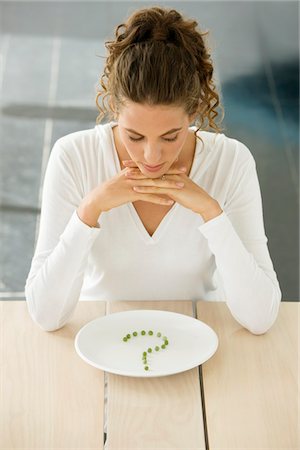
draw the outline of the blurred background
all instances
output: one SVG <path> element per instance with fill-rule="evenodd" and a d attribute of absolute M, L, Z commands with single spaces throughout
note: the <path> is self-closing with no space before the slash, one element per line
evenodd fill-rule
<path fill-rule="evenodd" d="M 136 8 L 161 5 L 175 8 L 188 17 L 196 19 L 201 30 L 210 32 L 208 39 L 215 68 L 215 77 L 225 111 L 223 134 L 241 141 L 250 149 L 256 161 L 263 201 L 265 226 L 270 254 L 281 285 L 284 300 L 299 301 L 299 58 L 298 37 L 299 3 L 295 1 L 165 1 L 161 2 L 131 1 L 0 1 L 0 166 L 1 186 L 0 209 L 1 218 L 0 239 L 0 299 L 25 299 L 24 287 L 33 254 L 38 231 L 41 194 L 45 169 L 53 144 L 59 137 L 75 131 L 94 127 L 98 111 L 95 105 L 96 85 L 101 74 L 106 53 L 104 42 L 113 38 L 115 26 L 124 21 Z"/>

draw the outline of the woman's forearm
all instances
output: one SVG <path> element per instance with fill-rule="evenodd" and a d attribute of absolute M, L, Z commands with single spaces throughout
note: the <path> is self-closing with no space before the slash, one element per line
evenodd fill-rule
<path fill-rule="evenodd" d="M 255 334 L 261 334 L 266 332 L 272 325 L 277 317 L 279 306 L 281 299 L 281 292 L 279 286 L 267 249 L 265 242 L 249 244 L 249 249 L 247 249 L 235 231 L 226 214 L 223 214 L 215 219 L 200 227 L 200 229 L 207 239 L 210 248 L 215 257 L 217 269 L 222 279 L 226 297 L 227 304 L 232 314 L 239 323 L 250 331 Z"/>
<path fill-rule="evenodd" d="M 32 317 L 44 330 L 52 331 L 62 327 L 71 315 L 78 301 L 83 281 L 84 271 L 86 267 L 89 252 L 100 230 L 97 228 L 88 228 L 78 217 L 75 210 L 65 230 L 62 234 L 56 246 L 53 250 L 39 252 L 38 247 L 34 256 L 29 274 L 26 282 L 25 291 L 28 308 Z"/>

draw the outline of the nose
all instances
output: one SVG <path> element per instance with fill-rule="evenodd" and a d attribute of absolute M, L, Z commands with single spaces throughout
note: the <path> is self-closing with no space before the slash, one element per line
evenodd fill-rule
<path fill-rule="evenodd" d="M 156 146 L 152 146 L 154 145 L 150 146 L 147 146 L 144 150 L 144 158 L 146 163 L 150 165 L 158 165 L 161 161 L 161 156 L 162 154 L 161 149 Z"/>

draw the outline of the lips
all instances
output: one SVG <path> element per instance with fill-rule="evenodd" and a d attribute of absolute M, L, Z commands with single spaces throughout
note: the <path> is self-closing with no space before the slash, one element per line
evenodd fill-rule
<path fill-rule="evenodd" d="M 165 164 L 162 164 L 154 166 L 150 166 L 145 164 L 143 164 L 144 167 L 147 171 L 152 172 L 156 172 L 160 170 L 163 166 Z"/>

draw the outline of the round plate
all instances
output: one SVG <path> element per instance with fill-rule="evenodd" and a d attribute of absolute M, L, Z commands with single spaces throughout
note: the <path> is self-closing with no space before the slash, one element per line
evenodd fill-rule
<path fill-rule="evenodd" d="M 154 377 L 171 375 L 191 369 L 207 361 L 215 352 L 218 346 L 218 338 L 215 332 L 206 324 L 194 318 L 179 313 L 156 310 L 133 310 L 124 312 L 115 313 L 98 318 L 90 322 L 80 329 L 75 338 L 75 348 L 80 357 L 89 364 L 104 371 L 120 375 L 136 377 Z M 153 353 L 147 353 L 148 372 L 145 370 L 142 355 L 150 346 Z M 165 349 L 161 348 L 163 335 L 167 337 L 169 342 Z M 122 338 L 130 332 L 131 338 L 125 343 Z M 132 333 L 138 331 L 138 336 L 134 337 Z M 148 334 L 149 329 L 153 331 L 153 336 Z M 142 330 L 146 331 L 146 336 L 141 335 Z M 160 350 L 155 352 L 155 346 L 159 346 Z M 158 332 L 162 333 L 162 337 L 157 337 Z"/>

